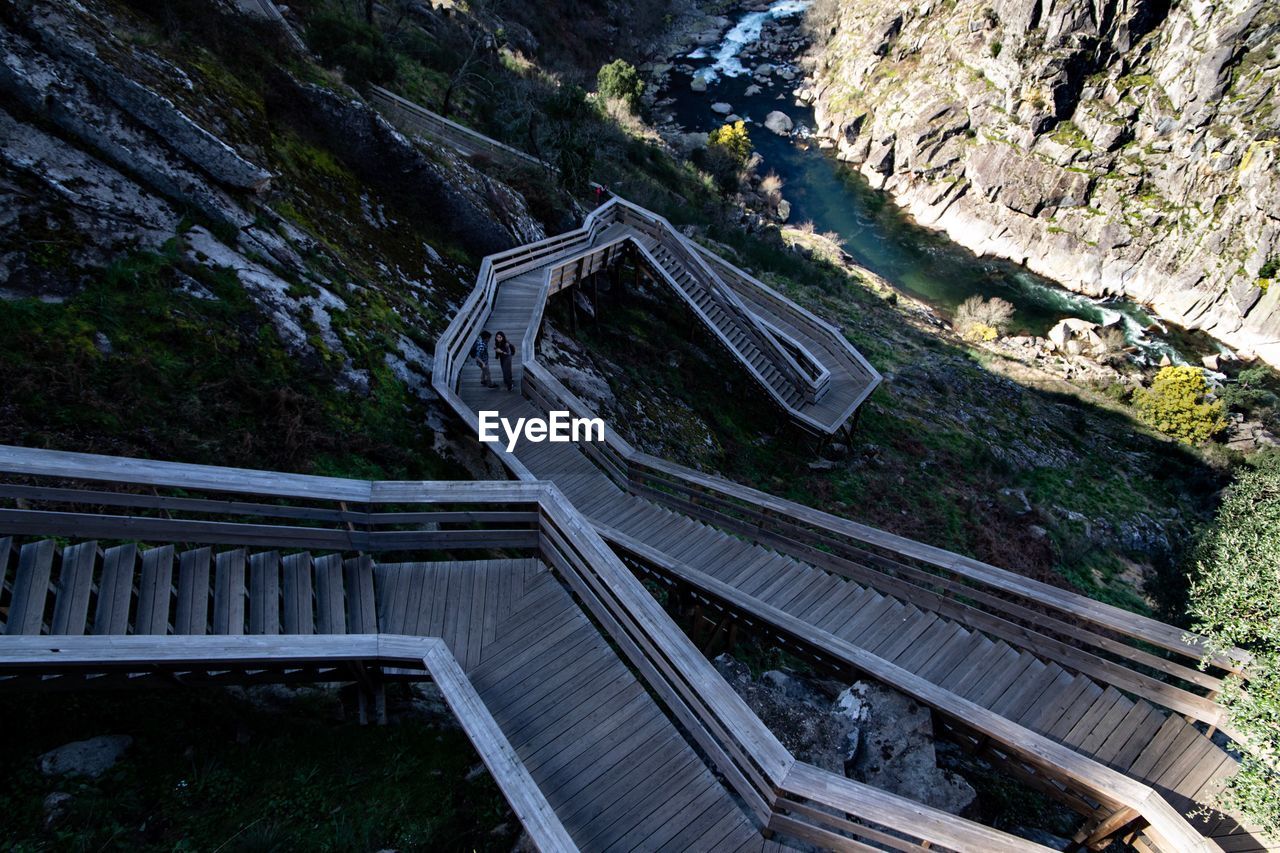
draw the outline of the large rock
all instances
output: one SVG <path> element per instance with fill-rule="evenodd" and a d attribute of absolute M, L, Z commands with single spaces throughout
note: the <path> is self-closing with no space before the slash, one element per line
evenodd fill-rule
<path fill-rule="evenodd" d="M 794 126 L 792 119 L 784 113 L 780 111 L 772 111 L 766 117 L 764 123 L 765 127 L 774 133 L 783 136 L 790 134 Z"/>
<path fill-rule="evenodd" d="M 40 771 L 47 776 L 77 775 L 97 779 L 117 763 L 133 742 L 133 738 L 127 735 L 107 735 L 69 743 L 41 755 L 37 758 Z"/>
<path fill-rule="evenodd" d="M 857 719 L 861 733 L 860 746 L 852 762 L 851 776 L 874 786 L 955 814 L 961 814 L 976 798 L 976 792 L 963 778 L 938 768 L 933 739 L 931 711 L 905 695 L 871 682 L 857 682 L 840 698 L 849 715 Z"/>
<path fill-rule="evenodd" d="M 706 92 L 708 89 L 708 82 L 706 76 L 701 73 L 695 73 L 690 80 L 690 89 L 694 92 Z"/>
<path fill-rule="evenodd" d="M 732 107 L 729 103 L 723 102 L 716 102 L 711 105 L 711 109 L 712 111 L 721 115 L 729 115 L 732 111 Z"/>

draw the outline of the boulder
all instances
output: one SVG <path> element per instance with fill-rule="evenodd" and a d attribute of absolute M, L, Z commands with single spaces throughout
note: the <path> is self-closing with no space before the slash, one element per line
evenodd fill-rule
<path fill-rule="evenodd" d="M 794 124 L 792 120 L 784 113 L 775 110 L 769 113 L 764 121 L 765 127 L 774 133 L 782 136 L 786 136 L 792 131 Z"/>
<path fill-rule="evenodd" d="M 859 707 L 860 745 L 851 767 L 851 775 L 859 781 L 958 815 L 976 799 L 976 792 L 964 779 L 937 766 L 930 709 L 901 693 L 871 682 L 858 682 L 851 686 L 847 704 Z"/>
<path fill-rule="evenodd" d="M 708 88 L 707 78 L 701 73 L 697 73 L 690 79 L 690 87 L 693 92 L 706 92 Z"/>
<path fill-rule="evenodd" d="M 39 756 L 38 763 L 41 772 L 46 776 L 77 775 L 96 779 L 116 764 L 133 742 L 133 738 L 127 735 L 106 735 L 66 744 Z"/>
<path fill-rule="evenodd" d="M 790 218 L 792 207 L 790 203 L 784 199 L 779 201 L 776 209 L 777 217 L 780 222 L 785 222 Z"/>
<path fill-rule="evenodd" d="M 1217 353 L 1208 355 L 1202 357 L 1202 363 L 1205 368 L 1216 373 L 1220 370 L 1220 357 Z"/>
<path fill-rule="evenodd" d="M 711 110 L 721 115 L 729 115 L 732 111 L 731 105 L 725 102 L 716 102 L 711 105 Z"/>
<path fill-rule="evenodd" d="M 763 91 L 760 85 L 752 83 L 744 90 L 744 95 L 747 97 L 752 97 L 759 94 Z"/>

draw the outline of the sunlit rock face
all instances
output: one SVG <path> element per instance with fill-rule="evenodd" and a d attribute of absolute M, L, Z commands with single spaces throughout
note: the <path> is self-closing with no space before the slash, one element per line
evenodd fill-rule
<path fill-rule="evenodd" d="M 1009 257 L 1090 296 L 1122 294 L 1152 305 L 1165 317 L 1280 364 L 1280 293 L 1268 287 L 1268 261 L 1280 256 L 1280 6 L 1264 0 L 1170 4 L 1165 0 L 1125 0 L 1111 7 L 1078 0 L 925 0 L 910 7 L 884 0 L 818 0 L 808 14 L 817 43 L 812 61 L 812 89 L 818 130 L 875 185 L 891 193 L 920 220 L 977 251 Z"/>

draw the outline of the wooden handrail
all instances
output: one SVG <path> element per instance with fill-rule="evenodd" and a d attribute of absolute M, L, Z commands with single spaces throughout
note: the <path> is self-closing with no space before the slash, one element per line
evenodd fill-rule
<path fill-rule="evenodd" d="M 248 669 L 296 665 L 364 664 L 372 666 L 419 667 L 428 673 L 537 848 L 548 853 L 579 850 L 444 641 L 438 638 L 380 634 L 358 635 L 158 636 L 7 636 L 0 639 L 0 671 L 29 669 L 50 672 L 99 671 L 105 667 L 118 670 L 190 667 L 200 669 Z"/>
<path fill-rule="evenodd" d="M 740 610 L 768 623 L 771 627 L 821 651 L 936 710 L 965 728 L 979 732 L 1027 763 L 1049 773 L 1052 777 L 1068 781 L 1103 801 L 1130 807 L 1144 818 L 1171 851 L 1211 851 L 1217 847 L 1203 837 L 1153 789 L 1067 747 L 1038 734 L 921 677 L 775 607 L 750 596 L 717 579 L 688 569 L 659 551 L 615 529 L 596 524 L 608 541 L 668 574 Z"/>

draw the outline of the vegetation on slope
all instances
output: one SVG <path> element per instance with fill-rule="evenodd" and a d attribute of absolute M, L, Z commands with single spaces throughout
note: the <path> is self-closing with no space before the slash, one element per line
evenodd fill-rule
<path fill-rule="evenodd" d="M 655 289 L 621 304 L 603 302 L 600 324 L 581 323 L 579 337 L 587 359 L 607 380 L 613 395 L 613 421 L 638 447 L 829 511 L 960 552 L 1127 607 L 1183 621 L 1183 591 L 1176 565 L 1192 521 L 1207 514 L 1220 474 L 1193 452 L 1152 437 L 1129 417 L 1086 394 L 1074 395 L 1025 387 L 990 371 L 965 349 L 919 327 L 897 306 L 845 271 L 788 250 L 767 238 L 750 238 L 713 223 L 711 233 L 726 240 L 718 247 L 806 306 L 834 320 L 886 378 L 865 407 L 850 446 L 829 448 L 824 460 L 814 440 L 795 431 L 769 406 L 746 404 L 761 395 L 730 357 L 714 347 L 667 293 Z M 565 309 L 552 305 L 553 320 Z"/>
<path fill-rule="evenodd" d="M 1259 454 L 1250 467 L 1243 468 L 1226 492 L 1212 525 L 1206 529 L 1195 555 L 1189 603 L 1196 629 L 1209 637 L 1213 650 L 1241 647 L 1253 655 L 1247 686 L 1231 680 L 1222 697 L 1233 727 L 1242 734 L 1248 751 L 1243 756 L 1241 772 L 1231 781 L 1224 795 L 1227 804 L 1241 810 L 1274 835 L 1280 835 L 1280 453 Z"/>

